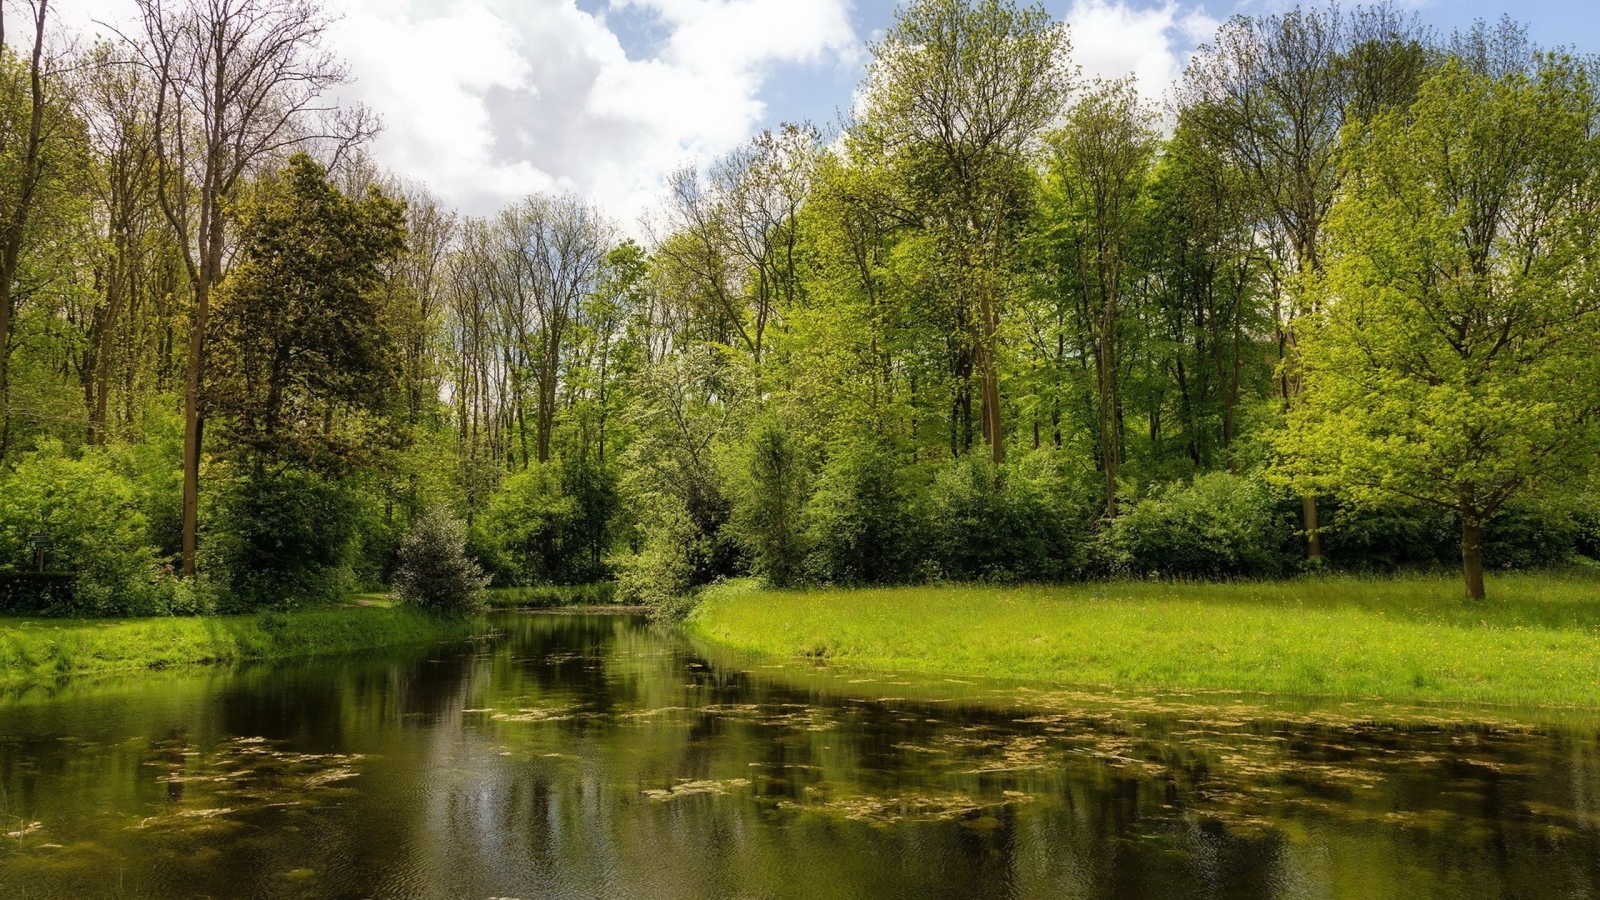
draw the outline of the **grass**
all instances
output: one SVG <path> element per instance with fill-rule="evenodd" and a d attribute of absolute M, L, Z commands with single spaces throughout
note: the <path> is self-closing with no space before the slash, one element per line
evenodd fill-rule
<path fill-rule="evenodd" d="M 1456 578 L 1328 578 L 1256 583 L 1111 582 L 1058 587 L 947 586 L 856 590 L 764 591 L 745 581 L 710 589 L 687 624 L 693 633 L 718 645 L 777 656 L 812 658 L 860 667 L 957 676 L 990 676 L 1070 684 L 1159 689 L 1208 690 L 1405 701 L 1439 701 L 1542 706 L 1600 706 L 1600 578 L 1591 573 L 1509 575 L 1490 579 L 1488 601 L 1464 602 Z"/>
<path fill-rule="evenodd" d="M 468 637 L 482 627 L 473 621 L 436 619 L 411 609 L 372 606 L 253 616 L 85 620 L 0 618 L 0 688 L 9 688 L 60 676 L 157 669 L 186 664 L 293 658 L 342 653 L 379 647 Z"/>

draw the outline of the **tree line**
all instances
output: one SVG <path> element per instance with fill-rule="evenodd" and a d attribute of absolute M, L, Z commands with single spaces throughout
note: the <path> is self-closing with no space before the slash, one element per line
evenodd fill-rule
<path fill-rule="evenodd" d="M 717 578 L 756 573 L 775 585 L 1136 576 L 1269 577 L 1310 569 L 1461 565 L 1468 597 L 1482 598 L 1484 566 L 1559 564 L 1600 550 L 1600 505 L 1593 490 L 1600 391 L 1594 239 L 1600 123 L 1593 59 L 1535 48 L 1510 20 L 1442 36 L 1390 4 L 1234 17 L 1197 51 L 1163 104 L 1131 81 L 1082 78 L 1065 24 L 1008 0 L 916 0 L 876 45 L 853 114 L 834 131 L 789 124 L 671 178 L 649 219 L 633 230 L 579 196 L 536 194 L 482 219 L 458 214 L 365 155 L 376 117 L 329 99 L 349 74 L 323 41 L 329 19 L 311 0 L 138 0 L 141 29 L 84 49 L 52 33 L 47 0 L 27 3 L 30 52 L 0 50 L 0 566 L 73 572 L 73 609 L 183 611 L 308 602 L 393 579 L 397 549 L 415 520 L 459 517 L 475 560 L 501 584 L 618 580 L 629 596 L 663 604 Z"/>

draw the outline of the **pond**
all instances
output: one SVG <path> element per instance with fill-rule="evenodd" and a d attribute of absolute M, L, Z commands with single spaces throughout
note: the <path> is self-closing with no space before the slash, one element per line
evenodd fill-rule
<path fill-rule="evenodd" d="M 1258 898 L 1587 897 L 1600 885 L 1600 753 L 1593 721 L 1450 716 L 1338 704 L 1298 707 L 1230 697 L 1118 695 L 867 674 L 717 654 L 634 617 L 498 613 L 496 639 L 305 663 L 177 671 L 55 686 L 0 699 L 0 895 L 9 898 L 188 897 L 447 898 Z"/>

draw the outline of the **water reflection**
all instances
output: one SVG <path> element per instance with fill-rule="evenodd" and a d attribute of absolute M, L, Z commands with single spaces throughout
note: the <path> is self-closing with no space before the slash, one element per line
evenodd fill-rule
<path fill-rule="evenodd" d="M 73 684 L 50 697 L 24 696 L 0 705 L 0 897 L 1049 898 L 1588 896 L 1600 879 L 1600 766 L 1592 727 L 1531 727 L 1508 721 L 1459 725 L 1409 713 L 1404 724 L 1362 723 L 1343 708 L 1288 710 L 1202 697 L 1114 697 L 751 665 L 750 661 L 697 654 L 678 637 L 631 619 L 504 615 L 504 638 L 475 646 L 422 648 L 361 659 Z"/>

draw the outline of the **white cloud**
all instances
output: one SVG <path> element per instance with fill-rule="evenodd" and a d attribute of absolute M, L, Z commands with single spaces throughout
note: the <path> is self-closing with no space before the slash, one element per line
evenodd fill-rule
<path fill-rule="evenodd" d="M 1142 95 L 1152 102 L 1164 97 L 1181 73 L 1195 47 L 1212 36 L 1220 23 L 1199 6 L 1185 7 L 1169 0 L 1158 6 L 1138 7 L 1125 2 L 1102 0 L 1075 0 L 1065 19 L 1070 23 L 1074 58 L 1080 64 L 1086 77 L 1118 78 L 1133 74 Z"/>
<path fill-rule="evenodd" d="M 356 82 L 343 93 L 372 107 L 386 124 L 373 149 L 376 159 L 403 177 L 424 183 L 465 212 L 483 214 L 533 190 L 567 190 L 589 196 L 626 223 L 658 199 L 666 174 L 687 163 L 705 162 L 731 149 L 761 126 L 766 113 L 760 92 L 776 65 L 852 65 L 861 51 L 850 20 L 850 0 L 614 0 L 594 14 L 579 8 L 576 0 L 331 0 L 330 11 L 341 17 L 329 36 L 328 48 L 349 61 Z M 64 18 L 68 28 L 90 30 L 93 19 L 134 25 L 133 0 L 78 0 Z M 630 21 L 661 35 L 655 45 L 630 59 L 617 33 Z"/>
<path fill-rule="evenodd" d="M 560 189 L 585 194 L 628 221 L 658 198 L 665 175 L 685 163 L 707 160 L 734 147 L 761 124 L 765 110 L 758 96 L 772 66 L 785 63 L 822 64 L 847 58 L 857 48 L 845 0 L 612 0 L 606 11 L 590 15 L 568 0 L 446 0 L 425 12 L 380 0 L 345 0 L 348 11 L 333 40 L 360 79 L 353 92 L 383 115 L 387 129 L 377 142 L 376 156 L 402 175 L 425 182 L 467 211 L 482 213 L 531 190 Z M 630 17 L 656 27 L 664 37 L 646 56 L 630 59 L 607 19 Z"/>
<path fill-rule="evenodd" d="M 357 81 L 346 93 L 372 107 L 386 123 L 373 155 L 399 175 L 428 185 L 448 202 L 470 213 L 484 214 L 530 191 L 565 190 L 587 195 L 627 225 L 660 198 L 664 176 L 684 164 L 710 162 L 769 122 L 761 94 L 776 70 L 792 75 L 795 66 L 860 71 L 866 48 L 852 24 L 852 0 L 604 0 L 558 0 L 328 0 L 340 20 L 329 37 L 329 48 L 349 61 Z M 1188 0 L 1073 0 L 1064 17 L 1071 25 L 1075 59 L 1088 77 L 1135 76 L 1145 97 L 1157 102 L 1175 81 L 1194 46 L 1211 36 L 1218 22 Z M 133 24 L 133 0 L 75 0 L 61 12 L 68 27 L 86 28 L 93 19 Z"/>

